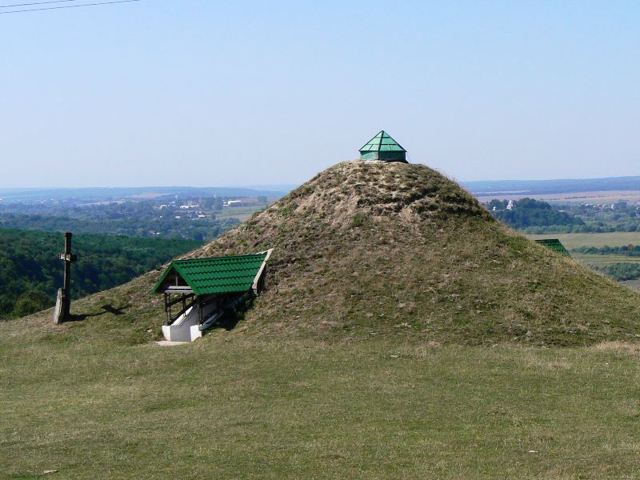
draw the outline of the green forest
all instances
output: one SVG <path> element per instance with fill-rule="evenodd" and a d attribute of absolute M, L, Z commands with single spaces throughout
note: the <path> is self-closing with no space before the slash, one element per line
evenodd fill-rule
<path fill-rule="evenodd" d="M 64 247 L 64 237 L 62 233 L 8 229 L 0 229 L 0 320 L 19 317 L 53 306 L 58 288 L 62 286 L 63 264 L 58 258 Z M 139 238 L 119 236 L 82 234 L 73 236 L 73 252 L 78 255 L 78 261 L 72 265 L 72 297 L 77 298 L 122 284 L 139 275 L 160 266 L 174 257 L 199 247 L 202 243 L 192 240 Z"/>
<path fill-rule="evenodd" d="M 491 213 L 498 219 L 516 229 L 525 230 L 534 227 L 562 227 L 562 231 L 568 227 L 584 226 L 584 221 L 578 217 L 567 212 L 555 208 L 549 203 L 529 198 L 525 198 L 520 200 L 509 202 L 505 200 L 492 200 L 487 206 Z"/>

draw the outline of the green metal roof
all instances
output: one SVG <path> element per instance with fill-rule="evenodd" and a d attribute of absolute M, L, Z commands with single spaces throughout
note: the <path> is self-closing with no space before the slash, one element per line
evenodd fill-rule
<path fill-rule="evenodd" d="M 368 142 L 360 149 L 360 153 L 388 151 L 403 152 L 407 151 L 399 144 L 387 133 L 383 130 L 382 130 Z"/>
<path fill-rule="evenodd" d="M 570 253 L 566 249 L 559 239 L 553 238 L 555 239 L 544 239 L 536 240 L 536 242 L 558 253 L 563 255 L 570 256 Z"/>
<path fill-rule="evenodd" d="M 272 250 L 270 250 L 262 253 L 245 255 L 178 260 L 171 263 L 167 268 L 153 289 L 153 293 L 162 293 L 165 281 L 172 272 L 176 272 L 193 291 L 197 295 L 204 295 L 246 292 L 255 287 Z"/>

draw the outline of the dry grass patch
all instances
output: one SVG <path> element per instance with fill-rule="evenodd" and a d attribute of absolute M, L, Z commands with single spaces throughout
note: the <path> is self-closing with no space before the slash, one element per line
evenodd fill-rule
<path fill-rule="evenodd" d="M 591 347 L 594 351 L 622 353 L 636 356 L 640 354 L 640 343 L 635 343 L 619 341 L 607 341 L 595 345 Z"/>

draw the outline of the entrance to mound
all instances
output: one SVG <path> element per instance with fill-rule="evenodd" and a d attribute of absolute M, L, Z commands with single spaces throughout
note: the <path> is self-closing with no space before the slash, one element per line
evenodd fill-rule
<path fill-rule="evenodd" d="M 217 325 L 233 325 L 239 309 L 247 305 L 250 300 L 259 294 L 262 286 L 266 264 L 272 252 L 271 249 L 257 254 L 177 260 L 171 263 L 163 273 L 152 292 L 163 295 L 166 318 L 162 329 L 165 340 L 175 342 L 191 342 L 202 336 L 205 331 Z"/>

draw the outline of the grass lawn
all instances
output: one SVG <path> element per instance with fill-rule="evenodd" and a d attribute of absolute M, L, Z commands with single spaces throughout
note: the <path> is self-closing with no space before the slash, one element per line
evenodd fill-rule
<path fill-rule="evenodd" d="M 0 477 L 14 479 L 42 478 L 46 470 L 57 470 L 46 478 L 82 479 L 339 478 L 408 478 L 469 479 L 474 478 L 620 479 L 640 478 L 640 347 L 615 342 L 586 348 L 466 347 L 410 344 L 400 338 L 380 337 L 331 345 L 316 341 L 254 338 L 240 328 L 232 332 L 217 331 L 194 344 L 168 348 L 153 344 L 123 345 L 91 332 L 93 321 L 56 328 L 36 319 L 0 323 Z"/>

